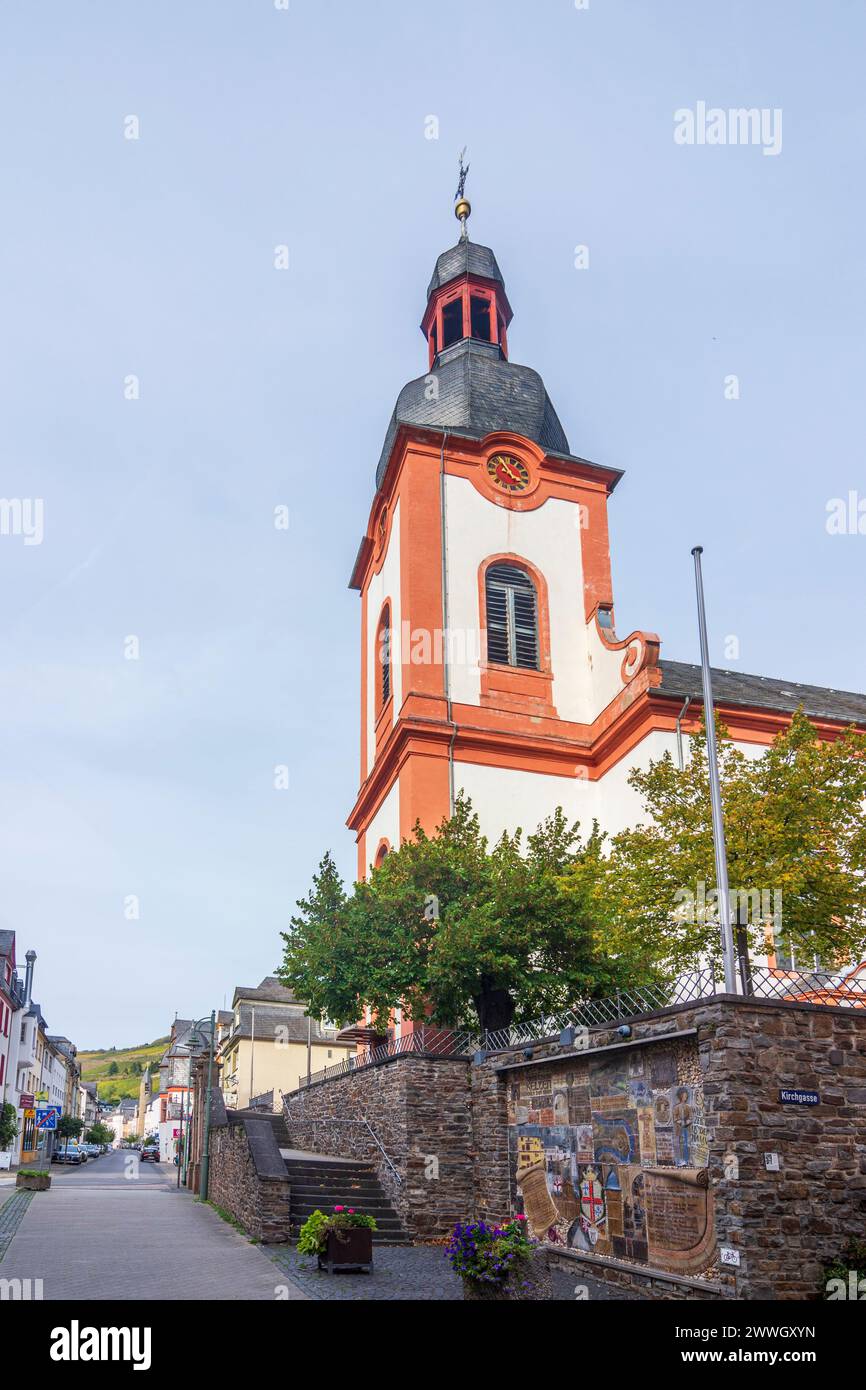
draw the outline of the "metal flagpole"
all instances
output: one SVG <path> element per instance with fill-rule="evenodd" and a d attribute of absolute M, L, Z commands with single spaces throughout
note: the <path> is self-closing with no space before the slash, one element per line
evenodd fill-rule
<path fill-rule="evenodd" d="M 701 564 L 702 546 L 696 546 L 691 552 L 694 557 L 703 687 L 715 862 L 726 993 L 737 993 L 737 981 L 730 904 L 725 837 L 719 773 L 714 709 Z"/>

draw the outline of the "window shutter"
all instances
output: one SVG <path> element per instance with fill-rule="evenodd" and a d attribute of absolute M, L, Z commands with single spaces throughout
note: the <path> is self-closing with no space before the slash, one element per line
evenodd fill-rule
<path fill-rule="evenodd" d="M 527 669 L 539 669 L 538 616 L 536 589 L 533 582 L 523 570 L 513 565 L 496 563 L 487 570 L 485 586 L 487 615 L 487 656 L 489 662 Z"/>
<path fill-rule="evenodd" d="M 390 610 L 386 609 L 382 616 L 380 623 L 379 644 L 379 658 L 382 666 L 380 691 L 382 708 L 386 705 L 391 696 L 391 641 Z"/>

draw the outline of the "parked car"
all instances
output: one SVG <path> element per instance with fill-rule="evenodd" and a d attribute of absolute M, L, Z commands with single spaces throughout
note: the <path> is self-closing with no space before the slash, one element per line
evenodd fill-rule
<path fill-rule="evenodd" d="M 141 1161 L 152 1161 L 156 1163 L 160 1163 L 160 1151 L 158 1145 L 145 1145 L 141 1150 Z"/>
<path fill-rule="evenodd" d="M 88 1158 L 94 1159 L 100 1157 L 102 1151 L 100 1145 L 93 1143 L 84 1143 L 82 1146 L 86 1153 Z"/>
<path fill-rule="evenodd" d="M 79 1165 L 87 1161 L 87 1157 L 82 1147 L 76 1143 L 72 1142 L 58 1150 L 55 1156 L 58 1162 Z"/>

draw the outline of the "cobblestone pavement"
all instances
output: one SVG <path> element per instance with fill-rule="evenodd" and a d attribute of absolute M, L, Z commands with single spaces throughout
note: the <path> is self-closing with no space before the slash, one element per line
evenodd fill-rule
<path fill-rule="evenodd" d="M 451 1269 L 442 1247 L 417 1246 L 413 1247 L 374 1246 L 373 1272 L 329 1274 L 318 1270 L 315 1258 L 299 1254 L 294 1246 L 271 1246 L 267 1251 L 280 1269 L 310 1298 L 326 1300 L 445 1301 L 462 1300 L 461 1280 Z M 577 1285 L 587 1289 L 589 1301 L 623 1301 L 629 1296 L 582 1274 L 574 1275 L 553 1271 L 553 1299 L 575 1302 Z"/>
<path fill-rule="evenodd" d="M 132 1156 L 118 1150 L 80 1168 L 52 1168 L 52 1189 L 35 1194 L 10 1242 L 0 1269 L 3 1280 L 42 1280 L 44 1300 L 199 1300 L 266 1301 L 307 1298 L 299 1284 L 281 1278 L 272 1261 L 207 1206 L 196 1201 L 188 1191 L 176 1189 L 176 1169 L 128 1161 Z"/>
<path fill-rule="evenodd" d="M 21 1190 L 15 1190 L 12 1195 L 7 1197 L 0 1207 L 0 1261 L 2 1261 L 16 1231 L 34 1195 L 33 1191 Z"/>

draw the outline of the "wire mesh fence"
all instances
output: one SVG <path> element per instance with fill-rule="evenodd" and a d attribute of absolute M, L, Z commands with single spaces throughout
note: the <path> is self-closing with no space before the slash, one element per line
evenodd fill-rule
<path fill-rule="evenodd" d="M 384 1063 L 397 1056 L 412 1053 L 443 1057 L 471 1056 L 479 1051 L 492 1052 L 524 1047 L 558 1035 L 570 1028 L 582 1031 L 633 1019 L 680 1005 L 711 999 L 725 993 L 720 970 L 711 966 L 682 974 L 672 979 L 617 991 L 609 997 L 584 1000 L 561 1013 L 514 1024 L 504 1029 L 473 1033 L 425 1025 L 366 1049 L 301 1080 L 299 1089 Z M 866 963 L 837 972 L 784 970 L 753 964 L 744 960 L 740 962 L 739 997 L 846 1008 L 866 1008 Z"/>

